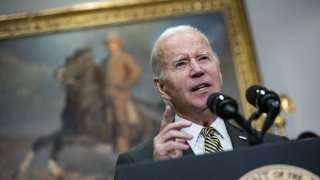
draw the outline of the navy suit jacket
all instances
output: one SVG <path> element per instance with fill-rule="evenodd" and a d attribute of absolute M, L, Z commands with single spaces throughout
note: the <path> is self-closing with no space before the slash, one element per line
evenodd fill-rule
<path fill-rule="evenodd" d="M 148 141 L 140 144 L 134 147 L 128 151 L 119 155 L 116 165 L 116 167 L 120 165 L 135 163 L 149 161 L 153 161 L 153 142 L 154 141 L 150 140 Z M 243 147 L 249 146 L 249 138 L 247 132 L 242 129 L 237 127 L 229 122 L 225 122 L 226 128 L 230 137 L 232 143 L 233 149 L 237 149 Z M 288 138 L 271 134 L 266 134 L 264 137 L 263 142 L 265 143 L 269 143 L 282 141 L 286 141 L 289 139 Z M 183 152 L 183 155 L 195 155 L 191 148 L 189 148 Z M 239 138 L 239 136 L 244 137 L 247 139 L 241 138 Z"/>

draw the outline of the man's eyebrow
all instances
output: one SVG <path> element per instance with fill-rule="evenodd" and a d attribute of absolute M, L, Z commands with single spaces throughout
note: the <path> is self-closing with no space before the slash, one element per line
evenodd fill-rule
<path fill-rule="evenodd" d="M 197 57 L 205 55 L 210 55 L 210 52 L 206 51 L 204 52 L 202 52 L 197 55 Z"/>
<path fill-rule="evenodd" d="M 186 60 L 190 58 L 188 55 L 178 55 L 177 57 L 171 58 L 173 59 L 171 63 L 169 64 L 173 65 L 179 62 Z M 199 53 L 194 57 L 198 58 L 205 55 L 208 56 L 209 56 L 212 54 L 208 51 L 204 51 Z"/>
<path fill-rule="evenodd" d="M 179 55 L 181 56 L 178 56 L 174 58 L 173 59 L 171 64 L 173 64 L 181 61 L 189 59 L 188 58 L 188 56 L 183 55 Z"/>

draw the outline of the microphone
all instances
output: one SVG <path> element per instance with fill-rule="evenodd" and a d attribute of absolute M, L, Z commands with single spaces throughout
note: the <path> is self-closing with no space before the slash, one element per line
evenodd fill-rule
<path fill-rule="evenodd" d="M 216 114 L 220 117 L 225 120 L 231 119 L 234 116 L 232 115 L 238 111 L 238 106 L 235 100 L 227 96 L 220 93 L 214 93 L 210 95 L 207 100 L 207 106 L 212 112 Z"/>
<path fill-rule="evenodd" d="M 246 98 L 249 103 L 257 108 L 257 111 L 252 114 L 249 119 L 250 122 L 254 119 L 258 119 L 262 112 L 263 113 L 267 113 L 267 115 L 262 127 L 260 136 L 258 142 L 258 143 L 262 143 L 263 139 L 263 136 L 273 123 L 277 115 L 279 114 L 280 110 L 280 97 L 274 92 L 269 90 L 264 87 L 256 85 L 252 85 L 254 86 L 249 87 L 246 92 Z"/>
<path fill-rule="evenodd" d="M 225 95 L 221 93 L 213 93 L 208 97 L 207 102 L 207 107 L 215 114 L 220 117 L 224 120 L 228 120 L 232 118 L 244 129 L 249 133 L 249 143 L 252 144 L 256 144 L 257 140 L 257 136 L 254 132 L 251 127 L 251 125 L 238 111 L 238 106 L 236 101 L 230 97 Z"/>
<path fill-rule="evenodd" d="M 261 113 L 267 113 L 270 111 L 275 108 L 280 108 L 280 98 L 276 93 L 265 88 L 261 86 L 256 85 L 252 85 L 254 86 L 249 87 L 246 92 L 246 98 L 249 103 L 257 108 L 260 112 Z"/>

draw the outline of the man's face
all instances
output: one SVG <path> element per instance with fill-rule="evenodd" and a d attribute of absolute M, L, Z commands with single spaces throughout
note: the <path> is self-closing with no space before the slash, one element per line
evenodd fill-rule
<path fill-rule="evenodd" d="M 121 45 L 120 41 L 116 40 L 110 40 L 105 42 L 107 50 L 111 53 L 109 54 L 114 54 L 120 51 L 121 51 L 122 46 Z"/>
<path fill-rule="evenodd" d="M 188 115 L 190 112 L 199 110 L 203 111 L 207 110 L 206 103 L 208 97 L 212 92 L 221 92 L 221 75 L 219 67 L 214 58 L 213 53 L 204 39 L 196 32 L 184 32 L 182 33 L 178 33 L 163 40 L 159 47 L 159 51 L 161 55 L 163 62 L 162 70 L 163 76 L 161 79 L 155 78 L 156 85 L 162 97 L 172 102 L 177 112 L 183 115 Z"/>

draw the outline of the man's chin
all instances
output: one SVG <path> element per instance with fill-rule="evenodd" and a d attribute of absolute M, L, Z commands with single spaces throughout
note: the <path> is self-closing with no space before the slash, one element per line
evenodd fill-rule
<path fill-rule="evenodd" d="M 206 100 L 199 103 L 196 104 L 195 107 L 200 110 L 202 111 L 206 111 L 204 110 L 208 109 L 206 101 Z"/>

